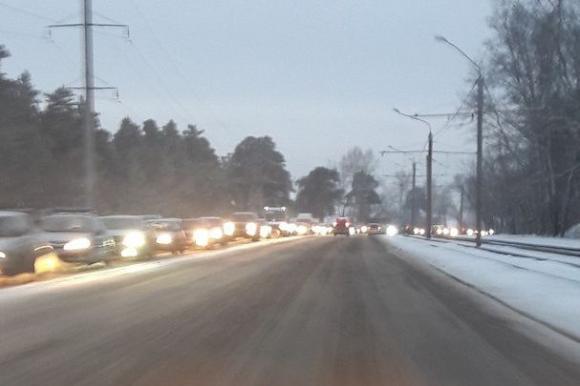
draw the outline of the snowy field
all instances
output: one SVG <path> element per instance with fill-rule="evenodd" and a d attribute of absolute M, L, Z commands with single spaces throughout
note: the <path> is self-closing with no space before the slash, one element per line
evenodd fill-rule
<path fill-rule="evenodd" d="M 580 258 L 556 255 L 549 253 L 526 251 L 509 247 L 496 247 L 499 253 L 476 249 L 472 246 L 443 241 L 428 241 L 402 236 L 389 238 L 389 244 L 409 256 L 425 262 L 462 282 L 478 289 L 481 293 L 493 298 L 514 310 L 580 343 Z M 559 242 L 575 242 L 578 246 L 578 241 L 555 239 Z M 534 238 L 540 244 L 539 238 L 525 237 L 526 242 Z"/>

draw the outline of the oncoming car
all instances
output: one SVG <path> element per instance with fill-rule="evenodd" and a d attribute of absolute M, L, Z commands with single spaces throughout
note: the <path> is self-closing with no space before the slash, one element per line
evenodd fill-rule
<path fill-rule="evenodd" d="M 257 214 L 253 212 L 235 212 L 230 216 L 230 220 L 224 224 L 224 230 L 227 236 L 235 238 L 246 238 L 257 242 L 260 238 L 260 230 L 261 222 Z"/>
<path fill-rule="evenodd" d="M 99 262 L 107 262 L 113 260 L 116 256 L 116 248 L 114 239 L 107 231 L 101 220 L 95 215 L 88 213 L 56 213 L 41 218 L 40 223 L 40 227 L 47 242 L 53 247 L 59 258 L 66 262 L 81 263 L 85 263 L 89 264 Z"/>
<path fill-rule="evenodd" d="M 27 272 L 35 272 L 35 264 L 37 257 L 49 253 L 52 249 L 47 243 L 42 241 L 34 230 L 30 216 L 26 213 L 7 211 L 0 211 L 0 271 L 6 275 L 14 275 Z"/>
<path fill-rule="evenodd" d="M 223 244 L 227 243 L 227 237 L 224 233 L 224 220 L 218 217 L 202 217 L 183 220 L 183 227 L 186 233 L 196 247 L 205 248 L 209 248 L 217 244 Z"/>
<path fill-rule="evenodd" d="M 382 235 L 386 234 L 386 227 L 383 225 L 376 223 L 371 223 L 366 226 L 366 231 L 365 233 L 370 236 L 377 235 Z"/>
<path fill-rule="evenodd" d="M 170 218 L 166 219 L 162 219 L 149 221 L 148 223 L 153 232 L 155 241 L 155 250 L 168 251 L 174 253 L 183 253 L 192 243 L 188 238 L 185 230 L 183 226 L 183 220 L 176 218 Z"/>
<path fill-rule="evenodd" d="M 114 215 L 110 216 L 102 216 L 101 219 L 108 231 L 115 241 L 119 253 L 123 258 L 140 257 L 148 257 L 152 256 L 154 249 L 154 244 L 153 233 L 148 227 L 143 217 L 130 215 Z"/>

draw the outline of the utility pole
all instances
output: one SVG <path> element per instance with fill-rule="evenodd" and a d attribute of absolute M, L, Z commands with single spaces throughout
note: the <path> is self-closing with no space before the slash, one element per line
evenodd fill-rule
<path fill-rule="evenodd" d="M 431 124 L 427 121 L 423 119 L 418 117 L 418 114 L 411 115 L 402 112 L 398 109 L 394 107 L 393 111 L 398 114 L 405 117 L 418 121 L 426 125 L 428 129 L 428 142 L 427 165 L 427 179 L 426 216 L 426 224 L 425 235 L 426 239 L 431 239 L 432 227 L 432 172 L 433 150 L 433 141 L 432 128 Z"/>
<path fill-rule="evenodd" d="M 426 207 L 427 211 L 426 218 L 426 238 L 429 239 L 431 238 L 432 228 L 432 172 L 433 150 L 433 138 L 431 130 L 429 131 L 428 142 L 427 167 L 427 198 Z"/>
<path fill-rule="evenodd" d="M 461 231 L 464 227 L 463 215 L 464 211 L 464 188 L 462 185 L 460 188 L 460 198 L 459 217 L 459 228 Z"/>
<path fill-rule="evenodd" d="M 85 206 L 94 210 L 95 204 L 96 171 L 95 156 L 95 139 L 94 116 L 94 70 L 92 16 L 92 0 L 83 0 L 83 28 L 84 56 L 84 93 L 85 97 L 84 116 L 85 159 Z"/>
<path fill-rule="evenodd" d="M 73 27 L 82 29 L 83 53 L 83 87 L 71 87 L 71 89 L 79 89 L 83 90 L 84 103 L 83 120 L 84 142 L 84 170 L 85 176 L 84 189 L 85 193 L 84 202 L 85 207 L 89 209 L 95 209 L 96 203 L 97 170 L 96 165 L 95 134 L 95 103 L 94 94 L 95 90 L 108 90 L 110 89 L 117 90 L 113 87 L 95 87 L 94 64 L 93 31 L 93 27 L 113 27 L 126 29 L 128 35 L 128 26 L 121 24 L 105 24 L 93 22 L 93 13 L 92 0 L 81 0 L 82 6 L 82 23 L 49 25 L 48 29 L 59 28 L 68 28 Z"/>
<path fill-rule="evenodd" d="M 484 97 L 484 78 L 480 70 L 478 79 L 477 114 L 477 153 L 476 176 L 476 227 L 477 231 L 476 236 L 476 246 L 480 247 L 482 243 L 481 239 L 482 227 L 482 205 L 483 169 L 482 165 L 483 131 L 483 119 Z"/>
<path fill-rule="evenodd" d="M 411 208 L 411 226 L 414 228 L 416 225 L 417 206 L 416 203 L 416 162 L 413 162 L 412 167 L 412 187 Z"/>
<path fill-rule="evenodd" d="M 458 46 L 443 36 L 435 36 L 435 40 L 451 47 L 469 61 L 478 74 L 477 85 L 478 90 L 477 95 L 477 154 L 476 177 L 476 246 L 480 247 L 482 243 L 481 239 L 482 225 L 482 201 L 483 197 L 482 193 L 483 183 L 482 151 L 483 145 L 483 120 L 484 98 L 484 80 L 483 71 L 480 65 Z"/>

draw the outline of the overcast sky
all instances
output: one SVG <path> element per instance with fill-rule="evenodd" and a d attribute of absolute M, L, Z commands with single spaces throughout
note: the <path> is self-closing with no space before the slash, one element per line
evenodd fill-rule
<path fill-rule="evenodd" d="M 114 85 L 119 88 L 119 102 L 108 92 L 98 93 L 97 106 L 104 128 L 115 131 L 124 115 L 139 122 L 152 117 L 162 124 L 173 117 L 183 129 L 187 123 L 195 123 L 204 131 L 219 154 L 227 154 L 246 135 L 271 135 L 284 154 L 293 177 L 298 178 L 314 167 L 333 165 L 349 147 L 355 145 L 380 151 L 389 145 L 406 149 L 423 148 L 427 130 L 419 123 L 402 118 L 391 111 L 394 106 L 409 112 L 453 112 L 458 108 L 466 91 L 470 65 L 452 50 L 434 41 L 434 34 L 442 34 L 476 58 L 482 55 L 484 41 L 490 34 L 487 24 L 493 2 L 485 0 L 261 0 L 122 0 L 94 0 L 95 22 L 116 22 L 130 24 L 131 42 L 121 32 L 112 29 L 100 30 L 96 35 L 95 61 L 98 86 Z M 81 86 L 79 30 L 54 30 L 50 40 L 43 26 L 56 22 L 74 23 L 79 20 L 80 0 L 0 0 L 0 41 L 13 53 L 2 69 L 13 77 L 25 69 L 31 72 L 34 84 L 45 92 L 62 85 Z M 452 126 L 436 136 L 435 149 L 474 150 L 473 124 L 460 128 Z M 405 157 L 392 156 L 382 162 L 379 173 L 388 174 L 402 167 L 411 167 Z M 437 156 L 434 174 L 452 174 L 448 168 L 460 162 L 458 157 Z M 432 120 L 436 133 L 445 121 Z"/>

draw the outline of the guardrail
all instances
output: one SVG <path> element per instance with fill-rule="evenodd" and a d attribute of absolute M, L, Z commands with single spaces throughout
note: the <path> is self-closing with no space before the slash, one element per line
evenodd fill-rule
<path fill-rule="evenodd" d="M 482 244 L 487 245 L 492 245 L 510 247 L 532 251 L 550 253 L 569 256 L 580 257 L 580 247 L 576 248 L 550 245 L 544 245 L 532 243 L 528 243 L 517 241 L 500 240 L 486 239 L 482 239 Z M 436 238 L 453 241 L 457 241 L 475 243 L 475 239 L 464 237 L 451 237 L 433 236 Z"/>

